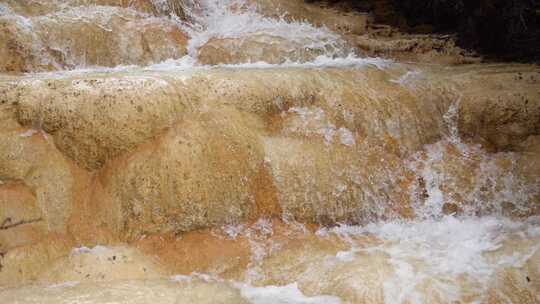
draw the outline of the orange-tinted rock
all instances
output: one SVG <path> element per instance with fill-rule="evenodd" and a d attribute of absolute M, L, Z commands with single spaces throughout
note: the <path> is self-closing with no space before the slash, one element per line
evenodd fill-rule
<path fill-rule="evenodd" d="M 369 15 L 361 13 L 341 10 L 329 7 L 325 7 L 318 3 L 312 4 L 306 3 L 301 0 L 286 0 L 282 1 L 268 0 L 256 1 L 257 11 L 266 16 L 271 16 L 276 18 L 283 17 L 290 21 L 304 21 L 319 27 L 326 27 L 336 32 L 344 34 L 361 34 L 366 33 Z"/>
<path fill-rule="evenodd" d="M 37 280 L 45 269 L 56 259 L 65 255 L 70 251 L 74 244 L 72 240 L 64 235 L 54 234 L 49 234 L 37 243 L 16 247 L 2 253 L 0 257 L 0 264 L 2 265 L 0 273 L 0 286 L 7 286 L 28 283 Z"/>
<path fill-rule="evenodd" d="M 1 0 L 0 5 L 1 5 L 15 13 L 24 16 L 38 16 L 45 15 L 68 9 L 73 7 L 86 6 L 106 6 L 130 8 L 134 9 L 143 13 L 159 15 L 163 15 L 176 14 L 181 17 L 183 16 L 183 11 L 179 4 L 179 1 L 163 1 L 161 5 L 156 5 L 159 1 L 145 0 Z"/>
<path fill-rule="evenodd" d="M 5 252 L 12 248 L 39 242 L 44 237 L 47 232 L 47 227 L 45 224 L 42 213 L 36 202 L 36 198 L 29 188 L 20 183 L 8 183 L 6 184 L 0 184 L 0 252 Z"/>
<path fill-rule="evenodd" d="M 187 37 L 174 22 L 166 18 L 153 18 L 133 10 L 110 6 L 86 6 L 68 8 L 42 16 L 26 17 L 14 14 L 0 15 L 0 37 L 7 42 L 0 47 L 0 71 L 13 71 L 18 72 L 41 71 L 93 66 L 144 65 L 182 57 L 186 52 Z"/>
<path fill-rule="evenodd" d="M 196 229 L 236 222 L 257 216 L 257 194 L 250 192 L 259 188 L 251 183 L 271 183 L 271 179 L 265 177 L 261 181 L 260 171 L 264 169 L 264 153 L 262 143 L 254 128 L 258 122 L 250 115 L 226 108 L 198 114 L 172 126 L 162 137 L 121 158 L 105 168 L 100 178 L 112 200 L 108 202 L 103 202 L 103 212 L 113 213 L 113 225 L 119 233 L 127 233 L 132 236 L 148 233 L 188 231 Z M 265 210 L 276 210 L 270 206 L 265 206 Z M 271 204 L 276 202 L 265 201 Z"/>
<path fill-rule="evenodd" d="M 263 61 L 267 63 L 278 64 L 288 61 L 297 62 L 306 62 L 314 60 L 318 56 L 325 54 L 327 50 L 326 48 L 316 48 L 306 46 L 302 43 L 291 41 L 285 38 L 263 34 L 254 34 L 247 37 L 233 38 L 213 38 L 198 49 L 198 60 L 204 64 L 234 64 Z"/>

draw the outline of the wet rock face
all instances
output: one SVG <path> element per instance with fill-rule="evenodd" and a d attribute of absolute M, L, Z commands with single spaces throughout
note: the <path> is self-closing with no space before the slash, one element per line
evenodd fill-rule
<path fill-rule="evenodd" d="M 41 219 L 46 223 L 48 231 L 61 232 L 66 232 L 68 218 L 72 212 L 73 202 L 76 198 L 75 183 L 72 169 L 75 170 L 64 156 L 55 149 L 53 144 L 41 133 L 26 129 L 1 131 L 0 135 L 3 140 L 0 146 L 3 156 L 0 160 L 0 175 L 3 181 L 23 182 L 25 186 L 29 188 L 35 196 L 37 207 L 41 210 L 41 215 L 36 214 L 34 218 L 19 218 L 18 220 L 26 220 Z"/>
<path fill-rule="evenodd" d="M 198 50 L 198 60 L 204 64 L 234 64 L 263 61 L 267 63 L 276 64 L 284 63 L 285 61 L 300 62 L 308 62 L 313 60 L 318 56 L 325 54 L 330 51 L 331 46 L 326 48 L 310 47 L 304 47 L 304 45 L 309 45 L 309 41 L 298 42 L 290 41 L 285 38 L 263 34 L 255 34 L 249 37 L 231 38 L 216 38 L 209 41 Z"/>
<path fill-rule="evenodd" d="M 207 113 L 197 114 L 181 123 L 172 125 L 169 131 L 149 146 L 138 149 L 135 153 L 104 168 L 104 174 L 99 178 L 105 183 L 105 190 L 112 195 L 111 205 L 122 207 L 118 225 L 120 234 L 127 229 L 132 236 L 147 233 L 178 231 L 189 231 L 194 229 L 235 222 L 264 214 L 257 214 L 256 205 L 273 210 L 271 196 L 267 198 L 257 195 L 257 191 L 264 189 L 263 185 L 272 183 L 264 166 L 264 152 L 258 134 L 252 130 L 253 126 L 248 120 L 254 120 L 245 114 L 225 109 L 218 109 Z M 104 202 L 103 207 L 110 203 Z"/>
<path fill-rule="evenodd" d="M 534 100 L 539 97 L 539 93 L 527 89 L 540 85 L 540 74 L 536 71 L 523 71 L 519 72 L 509 71 L 496 76 L 498 80 L 486 75 L 480 74 L 476 76 L 478 81 L 482 83 L 482 88 L 498 86 L 511 86 L 520 90 L 514 94 L 511 98 L 494 92 L 486 94 L 481 88 L 463 92 L 459 122 L 460 127 L 466 135 L 476 134 L 485 139 L 499 149 L 517 149 L 518 145 L 529 137 L 540 134 L 540 117 L 538 111 L 538 104 Z"/>
<path fill-rule="evenodd" d="M 33 79 L 15 78 L 1 83 L 4 123 L 0 177 L 7 181 L 19 181 L 37 193 L 36 201 L 50 230 L 73 233 L 76 239 L 92 242 L 114 238 L 133 239 L 145 234 L 179 232 L 239 222 L 263 216 L 281 216 L 305 222 L 332 225 L 337 222 L 362 223 L 374 218 L 419 216 L 413 210 L 430 210 L 436 214 L 505 212 L 510 209 L 522 209 L 511 216 L 523 216 L 536 213 L 538 171 L 526 163 L 535 158 L 534 135 L 528 145 L 517 144 L 520 136 L 535 134 L 534 128 L 524 134 L 508 129 L 516 144 L 512 153 L 499 152 L 507 146 L 488 143 L 493 131 L 489 124 L 470 126 L 462 121 L 478 122 L 496 120 L 499 112 L 472 112 L 469 107 L 492 102 L 487 96 L 507 96 L 506 104 L 521 104 L 521 97 L 512 93 L 514 89 L 525 92 L 533 91 L 534 83 L 524 83 L 520 86 L 506 86 L 506 79 L 513 73 L 493 66 L 491 72 L 473 67 L 438 70 L 427 66 L 421 72 L 398 66 L 381 69 L 369 66 L 344 69 L 257 69 L 247 70 L 221 69 L 155 74 L 124 75 L 120 77 L 84 76 Z M 534 106 L 518 122 L 526 126 L 538 116 Z M 470 140 L 461 142 L 459 134 L 477 134 Z M 475 147 L 475 141 L 483 137 L 484 148 Z M 464 91 L 472 99 L 458 98 Z M 531 104 L 539 104 L 532 94 Z M 530 68 L 522 66 L 523 74 Z"/>
<path fill-rule="evenodd" d="M 157 63 L 170 58 L 179 58 L 186 54 L 187 37 L 172 21 L 164 17 L 152 17 L 146 12 L 140 12 L 130 8 L 125 8 L 120 5 L 102 6 L 97 5 L 85 6 L 76 6 L 80 3 L 73 3 L 73 7 L 65 5 L 52 9 L 45 14 L 35 15 L 41 10 L 34 12 L 30 6 L 29 16 L 18 15 L 8 5 L 0 17 L 0 35 L 7 43 L 0 45 L 0 52 L 3 56 L 0 62 L 0 70 L 10 72 L 47 71 L 92 66 L 109 66 Z"/>
<path fill-rule="evenodd" d="M 194 301 L 185 303 L 252 303 L 246 299 L 261 297 L 277 286 L 288 286 L 294 280 L 298 295 L 289 299 L 299 300 L 300 296 L 319 298 L 324 294 L 327 300 L 336 298 L 353 303 L 384 303 L 388 299 L 410 298 L 421 299 L 435 303 L 446 303 L 447 288 L 452 287 L 457 291 L 450 296 L 463 301 L 487 298 L 492 303 L 504 303 L 505 299 L 512 299 L 513 303 L 525 304 L 535 300 L 538 289 L 538 253 L 533 253 L 522 263 L 512 261 L 512 257 L 528 255 L 538 241 L 538 237 L 525 238 L 519 233 L 508 231 L 505 224 L 492 225 L 489 221 L 469 222 L 471 228 L 504 230 L 502 237 L 485 255 L 469 245 L 470 238 L 482 242 L 474 232 L 462 235 L 458 228 L 435 226 L 431 228 L 455 233 L 442 239 L 437 231 L 433 232 L 438 242 L 437 247 L 427 246 L 416 232 L 411 238 L 404 236 L 384 237 L 384 229 L 392 228 L 392 224 L 381 227 L 382 231 L 372 230 L 377 236 L 359 232 L 360 227 L 339 227 L 332 229 L 322 229 L 274 220 L 260 220 L 242 225 L 195 231 L 177 236 L 173 234 L 156 234 L 136 241 L 131 245 L 68 248 L 68 254 L 44 265 L 37 275 L 41 281 L 51 285 L 30 285 L 14 288 L 6 285 L 0 292 L 0 297 L 29 304 L 38 292 L 40 303 L 56 303 L 84 295 L 88 301 L 117 299 L 147 302 L 150 295 L 154 301 L 170 302 L 171 298 Z M 446 266 L 435 263 L 417 264 L 418 254 L 433 254 L 445 262 L 455 260 L 452 254 L 466 250 L 471 256 L 464 258 L 464 264 L 481 268 L 478 272 L 462 273 L 463 269 L 456 268 L 451 274 L 438 272 Z M 410 227 L 403 223 L 397 227 L 405 233 L 426 227 Z M 415 273 L 421 274 L 413 283 L 401 281 L 406 277 Z M 448 219 L 453 226 L 467 224 L 457 219 Z M 417 266 L 414 273 L 406 267 Z M 44 249 L 34 248 L 34 254 Z M 0 282 L 6 273 L 0 272 Z M 23 256 L 25 251 L 19 250 L 19 255 Z"/>
<path fill-rule="evenodd" d="M 412 23 L 421 22 L 431 23 L 437 28 L 444 30 L 452 29 L 460 34 L 464 44 L 477 48 L 485 52 L 508 58 L 519 59 L 531 58 L 538 61 L 538 51 L 540 47 L 540 25 L 538 18 L 539 5 L 537 1 L 530 1 L 524 0 L 511 2 L 496 0 L 469 3 L 465 1 L 448 1 L 448 3 L 439 3 L 435 1 L 396 1 L 396 6 L 402 10 Z M 433 9 L 427 9 L 430 4 Z"/>
<path fill-rule="evenodd" d="M 0 252 L 6 252 L 13 248 L 37 242 L 44 237 L 48 230 L 45 224 L 42 213 L 36 203 L 36 199 L 30 189 L 19 183 L 5 183 L 0 186 L 0 207 L 1 205 L 0 217 L 1 221 L 0 226 Z"/>
<path fill-rule="evenodd" d="M 321 4 L 330 3 L 334 5 L 346 7 L 345 11 L 368 11 L 383 23 L 389 23 L 411 32 L 424 33 L 432 33 L 436 32 L 445 33 L 453 32 L 459 36 L 458 42 L 461 47 L 477 50 L 481 54 L 501 59 L 528 61 L 537 61 L 540 47 L 540 25 L 538 17 L 539 5 L 537 1 L 522 0 L 516 1 L 493 0 L 479 1 L 474 2 L 461 0 L 442 1 L 426 0 L 382 0 L 362 1 L 339 0 L 335 1 L 305 1 L 312 3 Z"/>
<path fill-rule="evenodd" d="M 106 6 L 128 8 L 133 9 L 142 13 L 150 14 L 158 16 L 165 16 L 174 15 L 181 18 L 185 15 L 182 6 L 182 1 L 176 0 L 152 1 L 154 0 L 19 0 L 1 0 L 0 4 L 3 9 L 26 17 L 46 15 L 74 7 L 97 6 Z"/>
<path fill-rule="evenodd" d="M 0 0 L 0 66 L 4 72 L 47 71 L 99 66 L 145 65 L 190 54 L 184 59 L 149 67 L 122 67 L 92 71 L 0 75 L 0 285 L 73 282 L 44 289 L 39 286 L 0 290 L 1 299 L 46 302 L 69 301 L 82 295 L 98 301 L 134 299 L 144 304 L 155 299 L 191 303 L 246 303 L 269 295 L 292 296 L 310 303 L 379 303 L 420 298 L 430 303 L 471 302 L 485 295 L 495 303 L 508 298 L 518 303 L 531 302 L 538 289 L 537 255 L 538 223 L 529 220 L 540 213 L 540 99 L 536 65 L 468 65 L 406 64 L 384 59 L 352 57 L 351 52 L 449 63 L 468 62 L 450 39 L 433 40 L 425 36 L 404 36 L 387 27 L 377 28 L 367 16 L 318 5 L 305 6 L 302 1 L 259 1 L 256 8 L 232 0 L 225 9 L 210 1 L 205 11 L 196 5 L 185 8 L 183 1 L 109 0 L 30 1 Z M 221 29 L 217 19 L 230 17 L 224 25 L 235 25 L 239 17 L 250 29 Z M 521 265 L 508 250 L 528 259 Z M 286 13 L 283 20 L 264 19 Z M 208 21 L 190 25 L 179 21 Z M 304 18 L 314 25 L 294 21 Z M 193 276 L 169 276 L 196 272 Z"/>
<path fill-rule="evenodd" d="M 275 1 L 264 0 L 260 1 L 255 1 L 259 12 L 263 15 L 277 17 L 283 17 L 291 21 L 305 20 L 314 25 L 319 26 L 325 26 L 338 33 L 345 34 L 363 34 L 367 32 L 368 21 L 370 17 L 368 14 L 351 11 L 345 11 L 326 6 L 318 5 L 310 5 L 301 0 L 281 0 Z"/>
<path fill-rule="evenodd" d="M 149 76 L 128 79 L 102 78 L 80 79 L 66 82 L 62 81 L 36 80 L 23 85 L 19 94 L 17 116 L 21 124 L 39 127 L 54 136 L 56 146 L 77 161 L 78 165 L 86 169 L 92 170 L 102 167 L 107 160 L 114 158 L 143 142 L 151 139 L 183 116 L 186 106 L 183 93 L 175 90 L 174 86 L 165 80 Z M 40 125 L 34 124 L 38 120 Z"/>

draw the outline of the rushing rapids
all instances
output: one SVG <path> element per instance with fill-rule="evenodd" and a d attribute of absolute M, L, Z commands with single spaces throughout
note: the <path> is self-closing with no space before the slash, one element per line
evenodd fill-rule
<path fill-rule="evenodd" d="M 479 61 L 441 38 L 380 33 L 381 26 L 373 24 L 368 15 L 298 1 L 204 0 L 0 0 L 0 293 L 0 303 L 389 303 L 540 303 L 540 69 L 533 65 L 470 63 Z M 376 53 L 387 58 L 367 57 Z"/>

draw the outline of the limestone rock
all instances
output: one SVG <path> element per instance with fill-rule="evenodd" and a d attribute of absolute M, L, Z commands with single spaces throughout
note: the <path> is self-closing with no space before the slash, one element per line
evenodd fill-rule
<path fill-rule="evenodd" d="M 322 5 L 305 3 L 303 0 L 284 0 L 272 1 L 265 0 L 256 2 L 257 11 L 266 16 L 279 17 L 283 17 L 290 21 L 305 21 L 319 27 L 326 27 L 336 32 L 343 34 L 361 34 L 366 33 L 369 15 L 364 13 L 339 10 L 335 8 L 327 7 Z"/>
<path fill-rule="evenodd" d="M 426 87 L 414 91 L 393 82 L 392 74 L 367 65 L 361 69 L 330 70 L 323 72 L 316 69 L 267 69 L 241 71 L 222 69 L 182 74 L 171 74 L 163 78 L 150 74 L 134 76 L 127 74 L 121 78 L 111 77 L 79 77 L 43 79 L 6 83 L 0 89 L 0 93 L 12 109 L 7 111 L 14 114 L 19 122 L 25 125 L 39 125 L 53 136 L 56 146 L 80 166 L 92 170 L 100 168 L 108 161 L 154 138 L 176 122 L 184 119 L 188 113 L 228 105 L 257 115 L 265 123 L 258 129 L 280 129 L 280 114 L 294 107 L 312 106 L 324 112 L 329 122 L 338 128 L 343 127 L 364 137 L 377 138 L 390 136 L 409 151 L 415 151 L 425 144 L 437 140 L 444 129 L 444 124 L 441 117 L 450 101 L 447 92 Z M 385 111 L 378 111 L 379 106 L 385 107 Z M 374 88 L 381 89 L 381 93 L 375 93 Z M 416 119 L 419 112 L 423 119 Z"/>
<path fill-rule="evenodd" d="M 394 32 L 391 28 L 389 33 L 382 34 L 378 32 L 382 30 L 375 28 L 362 35 L 350 35 L 346 36 L 347 41 L 358 49 L 358 53 L 368 56 L 374 56 L 395 59 L 394 60 L 433 63 L 453 65 L 479 62 L 480 58 L 475 57 L 455 45 L 453 37 L 432 35 L 408 35 Z"/>
<path fill-rule="evenodd" d="M 402 175 L 398 171 L 405 171 L 399 161 L 390 153 L 379 151 L 370 151 L 364 146 L 351 147 L 341 144 L 327 146 L 323 143 L 312 143 L 280 138 L 265 140 L 265 150 L 278 196 L 280 205 L 285 215 L 302 222 L 314 222 L 325 225 L 331 225 L 336 222 L 364 222 L 371 218 L 379 218 L 384 214 L 388 216 L 400 208 L 406 209 L 409 204 L 405 191 L 396 186 L 397 181 L 393 178 Z M 392 210 L 391 206 L 400 206 L 396 210 Z M 370 184 L 369 180 L 377 182 Z"/>
<path fill-rule="evenodd" d="M 92 248 L 84 247 L 75 248 L 66 256 L 58 259 L 49 264 L 46 269 L 40 275 L 39 281 L 48 283 L 81 282 L 106 282 L 122 280 L 133 280 L 154 279 L 162 277 L 164 270 L 150 258 L 141 254 L 138 250 L 124 246 L 108 247 L 99 245 Z"/>
<path fill-rule="evenodd" d="M 254 34 L 247 37 L 231 38 L 213 38 L 198 49 L 198 59 L 201 63 L 213 65 L 218 64 L 236 64 L 263 61 L 267 63 L 276 64 L 283 63 L 287 61 L 298 62 L 306 62 L 314 60 L 316 57 L 325 54 L 329 48 L 308 47 L 309 43 L 298 42 L 289 40 L 286 38 L 264 34 Z"/>
<path fill-rule="evenodd" d="M 43 220 L 46 225 L 48 231 L 66 232 L 68 219 L 71 214 L 73 201 L 76 197 L 74 174 L 72 170 L 77 170 L 55 148 L 50 138 L 38 131 L 30 129 L 20 129 L 15 131 L 0 132 L 0 178 L 4 180 L 21 181 L 34 193 L 37 206 L 41 212 Z"/>
<path fill-rule="evenodd" d="M 73 245 L 73 241 L 63 235 L 55 234 L 49 234 L 37 243 L 15 247 L 6 252 L 2 252 L 0 256 L 0 263 L 1 267 L 0 276 L 0 286 L 18 285 L 32 282 L 37 280 L 41 274 L 54 260 L 66 255 L 70 250 Z"/>
<path fill-rule="evenodd" d="M 47 228 L 43 219 L 43 214 L 37 205 L 35 197 L 29 188 L 19 183 L 5 183 L 0 185 L 0 245 L 0 252 L 6 252 L 12 248 L 39 242 L 44 237 L 47 232 Z"/>
<path fill-rule="evenodd" d="M 88 6 L 86 7 L 75 7 L 41 16 L 28 17 L 12 14 L 0 15 L 0 34 L 7 43 L 0 48 L 2 58 L 0 67 L 2 71 L 17 71 L 21 72 L 66 69 L 91 66 L 110 66 L 137 64 L 145 65 L 173 58 L 179 58 L 186 54 L 187 38 L 171 20 L 164 18 L 150 18 L 146 15 L 129 9 L 109 6 Z"/>
<path fill-rule="evenodd" d="M 532 249 L 526 245 L 538 242 L 538 238 L 527 241 L 509 241 L 502 251 L 510 257 L 517 252 L 524 252 L 528 254 L 527 258 L 516 261 L 509 260 L 507 264 L 497 270 L 492 280 L 490 280 L 487 295 L 488 303 L 504 303 L 510 301 L 517 304 L 534 303 L 540 301 L 540 269 L 538 265 L 540 265 L 540 252 L 536 249 Z"/>
<path fill-rule="evenodd" d="M 44 216 L 58 218 L 57 225 L 68 225 L 78 240 L 84 235 L 93 235 L 87 241 L 95 243 L 97 239 L 110 240 L 112 235 L 133 237 L 144 233 L 183 231 L 240 221 L 262 215 L 286 214 L 298 219 L 326 224 L 341 220 L 356 222 L 386 213 L 406 217 L 411 216 L 411 200 L 424 201 L 427 181 L 407 167 L 411 156 L 428 157 L 424 147 L 449 136 L 469 133 L 470 128 L 460 122 L 471 101 L 463 99 L 459 103 L 459 91 L 472 92 L 484 82 L 493 85 L 483 86 L 488 94 L 512 96 L 513 88 L 503 85 L 505 78 L 491 77 L 491 82 L 483 81 L 486 76 L 471 67 L 439 70 L 431 66 L 416 72 L 400 66 L 382 69 L 367 65 L 355 68 L 325 69 L 288 68 L 239 70 L 219 69 L 165 73 L 158 78 L 151 72 L 136 76 L 126 73 L 122 77 L 76 76 L 30 80 L 13 76 L 0 85 L 6 139 L 3 143 L 7 154 L 17 151 L 17 145 L 28 142 L 27 153 L 34 159 L 69 158 L 79 167 L 95 171 L 96 178 L 91 179 L 66 159 L 53 162 L 65 163 L 65 179 L 46 184 L 58 207 L 62 201 L 61 212 L 44 211 Z M 450 183 L 439 190 L 455 195 L 440 203 L 465 203 L 503 193 L 500 189 L 485 196 L 482 189 L 470 188 L 476 184 L 489 183 L 479 179 L 491 165 L 497 185 L 505 185 L 503 171 L 510 170 L 516 179 L 509 190 L 524 196 L 516 201 L 508 201 L 503 196 L 488 200 L 502 207 L 509 203 L 521 205 L 535 193 L 535 174 L 518 173 L 514 162 L 521 159 L 521 151 L 512 155 L 503 153 L 484 158 L 485 152 L 474 152 L 472 158 L 464 156 L 458 145 L 442 142 L 445 165 L 433 162 L 430 169 L 445 175 Z M 21 178 L 29 165 L 28 156 L 23 162 L 5 157 L 2 169 L 6 178 Z M 537 114 L 534 107 L 519 121 L 526 127 Z M 37 195 L 39 206 L 48 206 L 47 200 Z M 489 127 L 483 127 L 477 134 L 490 134 Z M 465 84 L 458 75 L 465 75 L 471 81 Z M 447 115 L 453 102 L 455 110 L 452 115 Z M 41 174 L 59 175 L 48 169 Z M 90 213 L 95 223 L 84 219 Z M 34 127 L 21 130 L 19 124 Z M 507 102 L 520 102 L 512 97 Z M 517 89 L 530 90 L 529 85 Z M 78 212 L 71 214 L 74 204 Z"/>
<path fill-rule="evenodd" d="M 466 135 L 481 136 L 499 149 L 515 149 L 516 145 L 525 140 L 528 136 L 540 134 L 540 94 L 537 89 L 540 82 L 540 77 L 536 68 L 516 71 L 521 66 L 508 66 L 495 75 L 488 72 L 489 68 L 478 67 L 476 74 L 467 73 L 473 66 L 454 76 L 457 82 L 463 84 L 467 83 L 467 88 L 462 91 L 459 108 L 459 123 L 460 131 Z M 512 93 L 502 93 L 511 88 Z M 476 86 L 468 86 L 473 81 Z"/>
<path fill-rule="evenodd" d="M 170 279 L 161 279 L 159 280 L 142 280 L 120 281 L 100 283 L 87 283 L 69 282 L 50 286 L 34 285 L 4 290 L 0 291 L 0 296 L 7 301 L 28 304 L 65 304 L 79 301 L 83 296 L 86 301 L 98 302 L 113 301 L 120 303 L 128 302 L 135 304 L 143 304 L 151 302 L 158 304 L 174 303 L 181 304 L 249 304 L 241 295 L 240 291 L 224 283 L 216 282 L 206 282 L 202 279 L 182 281 L 174 281 Z"/>
<path fill-rule="evenodd" d="M 28 17 L 45 15 L 68 9 L 72 7 L 87 6 L 107 6 L 131 8 L 143 13 L 159 15 L 164 15 L 175 14 L 180 17 L 184 15 L 179 1 L 165 1 L 158 5 L 159 2 L 148 0 L 2 0 L 0 3 L 5 9 L 8 9 L 17 14 Z"/>
<path fill-rule="evenodd" d="M 101 167 L 107 161 L 135 147 L 143 142 L 151 139 L 182 117 L 186 107 L 184 96 L 167 80 L 150 76 L 124 78 L 91 78 L 58 80 L 37 80 L 21 84 L 17 101 L 18 105 L 17 117 L 22 124 L 33 125 L 39 122 L 45 131 L 53 135 L 56 146 L 83 168 L 93 170 Z"/>
<path fill-rule="evenodd" d="M 256 206 L 260 205 L 267 210 L 272 210 L 272 201 L 255 201 L 268 198 L 258 196 L 256 192 L 265 188 L 258 186 L 271 183 L 268 174 L 264 174 L 263 149 L 260 139 L 250 127 L 250 116 L 232 110 L 223 109 L 202 113 L 173 126 L 163 137 L 106 167 L 100 178 L 113 202 L 104 202 L 102 211 L 114 214 L 114 224 L 118 232 L 126 232 L 134 237 L 143 233 L 151 233 L 177 231 L 186 231 L 245 220 L 251 216 L 258 217 Z"/>

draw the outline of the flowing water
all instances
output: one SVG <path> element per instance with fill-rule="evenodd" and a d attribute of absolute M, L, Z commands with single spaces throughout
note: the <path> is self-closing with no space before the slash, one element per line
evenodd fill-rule
<path fill-rule="evenodd" d="M 276 117 L 283 121 L 283 133 L 291 136 L 321 138 L 322 144 L 314 148 L 338 158 L 318 167 L 317 158 L 312 159 L 314 168 L 293 178 L 280 180 L 290 169 L 303 171 L 302 167 L 286 168 L 295 150 L 285 142 L 278 152 L 275 141 L 268 140 L 264 158 L 285 188 L 307 183 L 306 190 L 292 200 L 327 201 L 314 207 L 317 226 L 300 224 L 305 207 L 283 206 L 279 224 L 268 217 L 246 222 L 233 220 L 212 230 L 208 237 L 230 244 L 245 242 L 250 254 L 244 270 L 241 266 L 232 274 L 218 271 L 196 272 L 149 276 L 136 272 L 144 264 L 126 253 L 127 259 L 133 259 L 123 272 L 130 274 L 111 280 L 88 280 L 81 275 L 62 276 L 66 282 L 44 282 L 0 288 L 0 303 L 377 303 L 540 303 L 539 285 L 540 261 L 540 218 L 531 211 L 540 192 L 539 180 L 524 180 L 516 173 L 522 160 L 517 152 L 497 152 L 461 138 L 458 122 L 463 93 L 449 87 L 451 101 L 442 116 L 440 136 L 429 143 L 419 141 L 419 149 L 412 149 L 414 139 L 398 142 L 399 166 L 375 150 L 367 139 L 380 129 L 399 130 L 406 122 L 374 126 L 381 121 L 367 121 L 374 131 L 358 138 L 348 123 L 335 124 L 333 113 L 310 103 L 289 106 Z M 359 56 L 336 32 L 304 22 L 264 16 L 252 2 L 240 0 L 193 0 L 182 2 L 183 17 L 174 12 L 173 1 L 151 0 L 161 16 L 133 10 L 126 13 L 110 6 L 76 7 L 69 1 L 50 1 L 60 7 L 37 18 L 18 11 L 12 1 L 0 1 L 0 19 L 13 21 L 13 25 L 31 44 L 30 52 L 39 73 L 3 76 L 9 82 L 37 88 L 40 80 L 66 81 L 81 93 L 89 89 L 81 78 L 94 77 L 102 79 L 105 90 L 110 80 L 127 91 L 132 84 L 153 91 L 166 90 L 171 82 L 189 87 L 198 75 L 209 75 L 219 85 L 219 75 L 235 75 L 243 73 L 260 77 L 267 71 L 279 75 L 305 70 L 319 77 L 341 77 L 339 73 L 373 73 L 388 73 L 390 84 L 411 95 L 433 84 L 429 79 L 432 67 Z M 110 33 L 121 40 L 99 41 L 95 43 L 123 41 L 115 52 L 119 57 L 104 64 L 75 49 L 71 39 L 51 31 L 60 18 Z M 137 63 L 137 51 L 130 46 L 130 33 L 144 22 L 179 29 L 189 36 L 185 55 L 164 46 L 160 56 Z M 281 45 L 273 55 L 280 60 L 269 62 L 257 56 L 213 64 L 201 60 L 201 48 L 210 41 L 233 39 L 247 40 L 251 37 Z M 69 255 L 70 267 L 94 267 L 106 275 L 115 271 L 99 266 L 120 254 L 116 246 L 74 248 Z M 328 103 L 340 103 L 342 98 L 329 86 L 312 89 L 325 96 Z M 329 190 L 318 190 L 318 175 L 326 168 L 332 172 Z M 326 207 L 348 195 L 348 200 L 363 200 L 362 209 L 354 205 Z M 344 153 L 365 153 L 365 159 L 349 164 L 340 151 L 351 148 Z M 51 30 L 46 47 L 38 36 L 43 28 Z M 406 191 L 398 189 L 406 174 L 413 177 Z M 365 95 L 382 94 L 366 83 Z M 400 199 L 410 203 L 405 212 L 399 208 Z M 31 137 L 38 133 L 22 133 L 21 137 Z M 225 250 L 215 256 L 232 255 Z M 300 86 L 294 96 L 303 94 Z M 267 84 L 267 91 L 278 90 Z"/>

